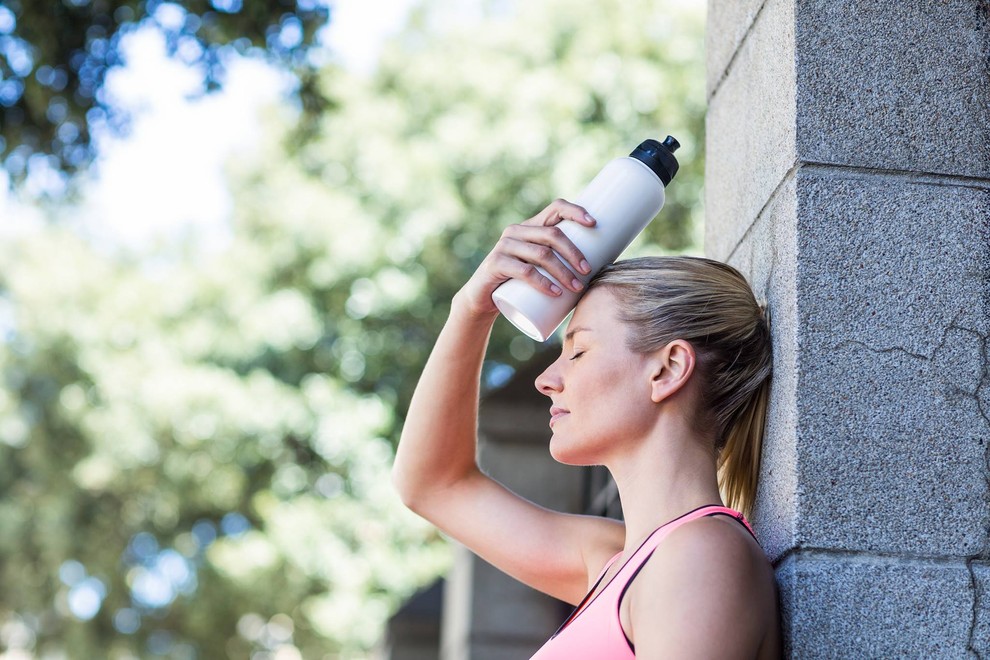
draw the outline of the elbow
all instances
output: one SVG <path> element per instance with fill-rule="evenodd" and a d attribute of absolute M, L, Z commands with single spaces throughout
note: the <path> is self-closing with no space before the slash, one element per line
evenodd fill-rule
<path fill-rule="evenodd" d="M 390 475 L 392 485 L 404 506 L 420 516 L 430 520 L 437 511 L 443 510 L 445 498 L 450 496 L 451 489 L 468 478 L 469 474 L 459 473 L 455 476 L 434 474 L 428 475 L 418 474 L 413 470 L 404 469 L 398 465 L 393 465 Z"/>
<path fill-rule="evenodd" d="M 420 502 L 421 496 L 409 477 L 404 471 L 394 465 L 390 475 L 392 485 L 404 506 L 413 511 L 417 512 L 418 503 Z"/>

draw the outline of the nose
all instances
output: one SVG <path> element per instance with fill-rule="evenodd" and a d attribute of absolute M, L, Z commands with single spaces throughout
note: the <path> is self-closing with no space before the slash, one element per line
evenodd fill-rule
<path fill-rule="evenodd" d="M 535 379 L 535 386 L 538 391 L 547 396 L 551 395 L 562 390 L 562 381 L 557 367 L 559 359 L 552 363 L 549 367 Z"/>

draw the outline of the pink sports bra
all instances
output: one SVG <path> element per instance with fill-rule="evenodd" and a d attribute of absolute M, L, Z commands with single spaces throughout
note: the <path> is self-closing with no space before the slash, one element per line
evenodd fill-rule
<path fill-rule="evenodd" d="M 619 605 L 630 583 L 664 538 L 680 526 L 702 517 L 714 515 L 728 515 L 740 521 L 753 534 L 752 529 L 741 513 L 723 506 L 707 505 L 687 513 L 657 528 L 626 561 L 601 591 L 591 598 L 610 567 L 621 554 L 617 554 L 609 560 L 592 588 L 554 635 L 532 656 L 531 660 L 635 660 L 634 648 L 621 626 L 619 614 Z"/>

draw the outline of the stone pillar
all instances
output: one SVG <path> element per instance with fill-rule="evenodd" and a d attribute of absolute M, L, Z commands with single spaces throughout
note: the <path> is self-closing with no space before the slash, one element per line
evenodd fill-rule
<path fill-rule="evenodd" d="M 441 660 L 515 660 L 531 657 L 558 627 L 572 608 L 565 604 L 530 588 L 501 572 L 462 546 L 455 548 L 454 565 L 447 576 L 441 631 Z M 534 380 L 557 355 L 553 349 L 539 355 L 502 387 L 483 397 L 479 412 L 479 464 L 485 472 L 515 492 L 541 505 L 555 510 L 577 513 L 585 510 L 588 470 L 558 464 L 549 454 L 549 400 L 535 389 Z"/>
<path fill-rule="evenodd" d="M 755 526 L 776 567 L 789 658 L 990 658 L 990 167 L 990 2 L 979 0 L 710 0 L 707 39 L 709 109 L 706 163 L 706 254 L 739 267 L 769 304 L 774 337 L 775 375 Z"/>
<path fill-rule="evenodd" d="M 440 623 L 443 606 L 444 578 L 440 579 L 411 596 L 387 622 L 384 635 L 372 654 L 372 660 L 436 660 L 440 653 Z"/>

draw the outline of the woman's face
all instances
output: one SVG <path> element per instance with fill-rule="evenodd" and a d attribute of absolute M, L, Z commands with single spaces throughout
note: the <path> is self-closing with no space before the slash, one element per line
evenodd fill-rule
<path fill-rule="evenodd" d="M 599 287 L 588 292 L 579 303 L 567 328 L 561 356 L 535 380 L 537 389 L 552 399 L 550 423 L 553 433 L 550 443 L 550 454 L 559 462 L 575 465 L 603 464 L 611 452 L 619 451 L 646 434 L 655 421 L 655 404 L 651 401 L 650 372 L 652 367 L 647 356 L 631 352 L 626 346 L 627 325 L 617 319 L 614 296 L 607 288 Z"/>

